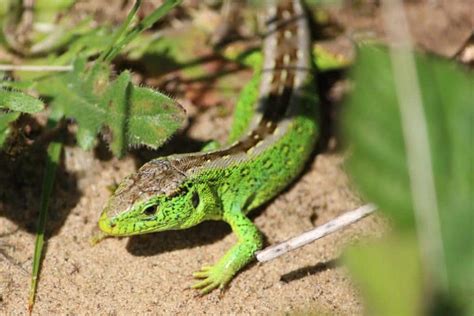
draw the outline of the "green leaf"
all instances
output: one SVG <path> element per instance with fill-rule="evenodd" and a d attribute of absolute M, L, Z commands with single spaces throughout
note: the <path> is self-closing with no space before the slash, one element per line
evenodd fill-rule
<path fill-rule="evenodd" d="M 6 90 L 0 87 L 0 148 L 2 148 L 7 138 L 10 133 L 10 124 L 14 121 L 20 116 L 20 112 L 29 113 L 34 113 L 42 110 L 44 107 L 43 103 L 39 100 L 33 97 L 17 91 L 10 90 Z M 2 109 L 9 110 L 13 112 L 2 112 Z"/>
<path fill-rule="evenodd" d="M 389 239 L 385 239 L 374 244 L 352 247 L 344 254 L 344 260 L 349 268 L 356 283 L 360 288 L 367 301 L 369 315 L 399 316 L 398 315 L 412 316 L 420 315 L 423 303 L 422 296 L 423 292 L 420 266 L 415 237 L 409 236 L 394 238 L 393 236 Z"/>
<path fill-rule="evenodd" d="M 127 141 L 127 130 L 129 129 L 128 120 L 134 117 L 131 113 L 130 108 L 131 101 L 130 98 L 131 91 L 133 87 L 130 83 L 131 76 L 129 72 L 126 71 L 121 73 L 119 77 L 113 82 L 110 85 L 101 101 L 100 107 L 104 109 L 108 109 L 106 113 L 109 124 L 113 137 L 110 148 L 115 155 L 119 157 L 123 155 L 123 151 L 126 147 Z"/>
<path fill-rule="evenodd" d="M 472 203 L 474 176 L 472 165 L 474 158 L 474 131 L 472 127 L 474 120 L 474 107 L 472 95 L 473 75 L 464 71 L 452 62 L 422 55 L 415 55 L 416 65 L 425 121 L 426 121 L 436 194 L 435 198 L 437 202 L 439 213 L 433 212 L 432 216 L 438 216 L 441 224 L 441 237 L 443 245 L 445 262 L 440 264 L 446 267 L 449 283 L 449 289 L 438 289 L 443 292 L 457 293 L 467 301 L 468 293 L 474 293 L 474 251 L 472 246 L 474 242 L 474 204 Z M 400 116 L 400 112 L 390 58 L 385 50 L 367 46 L 359 49 L 357 61 L 352 73 L 355 88 L 346 105 L 346 111 L 343 124 L 346 140 L 351 146 L 352 153 L 348 163 L 350 173 L 356 185 L 365 198 L 377 204 L 394 222 L 396 229 L 404 231 L 415 231 L 414 215 L 405 144 L 403 133 L 415 138 L 420 133 L 416 130 L 403 131 Z M 444 269 L 440 266 L 435 268 Z"/>
<path fill-rule="evenodd" d="M 130 72 L 122 72 L 114 81 L 110 81 L 110 73 L 109 66 L 104 63 L 97 63 L 90 69 L 85 69 L 85 60 L 77 60 L 74 65 L 74 71 L 64 74 L 51 76 L 39 83 L 37 88 L 40 92 L 53 98 L 51 105 L 67 117 L 76 119 L 79 127 L 77 138 L 79 145 L 85 149 L 90 149 L 95 143 L 96 135 L 102 130 L 107 129 L 111 134 L 107 139 L 114 154 L 120 157 L 128 146 L 140 146 L 145 145 L 155 149 L 162 145 L 183 123 L 185 119 L 185 113 L 181 106 L 174 100 L 152 89 L 134 86 L 130 81 Z"/>
<path fill-rule="evenodd" d="M 33 113 L 41 111 L 44 107 L 43 103 L 39 100 L 31 96 L 25 94 L 18 91 L 11 91 L 5 90 L 0 88 L 0 109 L 2 108 L 11 110 L 16 111 L 28 113 Z"/>
<path fill-rule="evenodd" d="M 131 107 L 129 124 L 128 129 L 134 132 L 128 133 L 128 144 L 135 145 L 145 144 L 153 148 L 157 147 L 155 144 L 157 139 L 161 140 L 159 146 L 170 137 L 169 136 L 182 126 L 185 116 L 185 112 L 177 102 L 169 97 L 154 90 L 149 88 L 133 86 L 131 93 Z"/>
<path fill-rule="evenodd" d="M 10 132 L 9 124 L 14 121 L 18 118 L 20 114 L 19 112 L 15 112 L 5 113 L 0 112 L 0 148 L 2 148 Z"/>

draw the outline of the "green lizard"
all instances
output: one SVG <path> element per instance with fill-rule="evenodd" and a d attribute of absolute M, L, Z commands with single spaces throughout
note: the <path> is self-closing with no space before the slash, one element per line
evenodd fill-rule
<path fill-rule="evenodd" d="M 313 149 L 318 135 L 318 101 L 312 67 L 310 34 L 304 9 L 300 1 L 271 1 L 266 18 L 267 32 L 264 39 L 263 58 L 254 77 L 244 90 L 237 105 L 228 145 L 222 148 L 195 153 L 173 155 L 155 159 L 143 165 L 137 172 L 124 179 L 106 204 L 99 221 L 99 226 L 106 235 L 125 236 L 170 230 L 186 229 L 207 220 L 222 220 L 228 223 L 238 238 L 238 242 L 213 266 L 206 266 L 192 275 L 200 281 L 191 286 L 205 294 L 216 288 L 223 288 L 235 274 L 253 259 L 255 252 L 262 248 L 262 239 L 259 231 L 246 214 L 278 194 L 301 172 Z"/>

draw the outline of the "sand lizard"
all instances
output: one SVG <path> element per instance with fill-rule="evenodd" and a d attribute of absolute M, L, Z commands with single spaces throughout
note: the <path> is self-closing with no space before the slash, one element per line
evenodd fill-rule
<path fill-rule="evenodd" d="M 205 267 L 192 275 L 200 281 L 192 286 L 204 293 L 226 285 L 240 269 L 254 259 L 254 253 L 262 247 L 262 239 L 259 231 L 246 214 L 278 194 L 299 174 L 313 151 L 318 135 L 318 99 L 315 86 L 314 69 L 312 65 L 310 33 L 305 11 L 301 1 L 269 1 L 265 23 L 266 29 L 263 46 L 263 60 L 257 68 L 255 76 L 244 89 L 237 105 L 228 145 L 219 149 L 194 153 L 172 155 L 155 159 L 145 164 L 135 173 L 124 179 L 108 201 L 99 221 L 99 228 L 108 235 L 125 236 L 170 230 L 186 229 L 207 220 L 222 220 L 228 223 L 238 238 L 238 242 L 214 265 Z"/>

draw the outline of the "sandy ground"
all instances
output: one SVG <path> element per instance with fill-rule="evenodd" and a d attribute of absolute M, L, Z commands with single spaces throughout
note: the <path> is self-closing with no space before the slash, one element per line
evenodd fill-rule
<path fill-rule="evenodd" d="M 205 297 L 197 297 L 195 292 L 186 288 L 193 282 L 190 274 L 205 264 L 215 262 L 236 240 L 225 223 L 207 222 L 189 230 L 161 233 L 121 239 L 107 239 L 92 248 L 89 243 L 90 237 L 97 232 L 96 223 L 101 208 L 110 193 L 107 187 L 116 182 L 135 169 L 136 161 L 130 157 L 124 160 L 99 160 L 96 155 L 68 146 L 65 150 L 61 176 L 56 188 L 57 199 L 53 202 L 49 227 L 54 233 L 49 239 L 39 285 L 35 314 L 82 314 L 97 312 L 103 314 L 158 313 L 211 313 L 279 313 L 313 310 L 345 315 L 362 314 L 363 308 L 346 270 L 338 260 L 344 246 L 362 237 L 380 235 L 383 226 L 377 217 L 370 217 L 348 229 L 281 258 L 264 264 L 254 264 L 237 276 L 223 296 L 213 293 Z M 287 191 L 265 207 L 254 213 L 255 222 L 265 235 L 269 245 L 321 224 L 361 203 L 351 192 L 343 167 L 341 153 L 329 152 L 317 156 L 300 179 Z M 11 204 L 2 204 L 7 216 L 0 218 L 3 255 L 0 259 L 0 313 L 25 314 L 34 237 L 31 232 L 35 222 L 14 215 L 25 201 L 17 192 L 6 190 L 6 195 L 16 197 Z M 191 139 L 206 139 L 212 128 L 218 128 L 222 139 L 231 118 L 221 118 L 216 107 L 198 115 L 187 133 Z M 27 205 L 35 205 L 37 189 L 26 200 Z M 30 217 L 35 218 L 34 210 L 30 210 Z"/>
<path fill-rule="evenodd" d="M 103 204 L 109 194 L 108 186 L 134 170 L 135 166 L 133 159 L 101 161 L 91 155 L 71 146 L 65 149 L 64 164 L 67 173 L 77 176 L 77 204 L 70 209 L 61 228 L 49 240 L 40 280 L 35 314 L 83 314 L 97 312 L 102 314 L 159 313 L 168 314 L 187 313 L 262 313 L 269 314 L 311 310 L 346 315 L 362 314 L 363 307 L 345 268 L 337 261 L 345 245 L 363 237 L 381 235 L 381 220 L 372 216 L 343 231 L 279 259 L 263 264 L 254 264 L 236 277 L 221 299 L 217 292 L 204 297 L 196 297 L 195 293 L 187 288 L 192 282 L 191 273 L 205 264 L 215 262 L 235 241 L 235 237 L 224 223 L 208 222 L 189 230 L 161 233 L 121 239 L 107 239 L 92 248 L 89 243 L 90 236 L 96 232 L 96 220 Z M 343 160 L 338 152 L 318 155 L 298 182 L 266 207 L 254 214 L 255 222 L 265 235 L 268 244 L 278 242 L 323 223 L 361 203 L 351 192 L 342 166 Z M 22 229 L 15 230 L 16 224 L 3 216 L 0 220 L 1 234 L 13 232 L 2 238 L 2 248 L 9 257 L 0 257 L 0 313 L 25 314 L 34 235 Z M 67 188 L 60 189 L 65 191 L 60 198 L 71 199 Z M 192 130 L 202 130 L 198 123 L 207 123 L 201 119 Z M 52 213 L 58 211 L 59 205 L 53 205 Z"/>
<path fill-rule="evenodd" d="M 340 258 L 344 248 L 353 243 L 382 235 L 387 226 L 385 221 L 377 216 L 370 216 L 348 228 L 266 264 L 253 264 L 239 274 L 231 283 L 222 297 L 216 292 L 201 298 L 188 288 L 193 282 L 191 274 L 202 266 L 216 261 L 235 241 L 235 237 L 224 223 L 208 222 L 188 230 L 153 234 L 129 238 L 106 239 L 93 248 L 88 241 L 97 232 L 96 223 L 102 207 L 110 193 L 108 187 L 135 170 L 141 161 L 131 156 L 119 161 L 106 154 L 104 148 L 88 153 L 68 144 L 65 149 L 51 206 L 46 253 L 42 268 L 34 314 L 43 315 L 64 314 L 95 314 L 108 315 L 149 314 L 258 314 L 317 313 L 335 315 L 364 315 L 364 306 L 358 292 Z M 39 202 L 43 153 L 41 149 L 13 162 L 0 155 L 0 315 L 27 315 L 27 301 L 34 244 L 34 230 Z M 267 245 L 279 242 L 325 222 L 362 204 L 353 191 L 344 170 L 344 154 L 338 149 L 329 149 L 314 157 L 301 178 L 285 192 L 253 214 L 254 221 L 264 234 Z M 192 108 L 188 109 L 193 119 L 185 134 L 175 138 L 165 150 L 184 148 L 195 140 L 224 139 L 230 122 L 230 116 L 222 117 L 217 107 L 199 112 Z M 431 29 L 430 38 L 435 38 L 432 24 L 427 22 L 426 30 L 420 27 L 415 31 L 420 47 L 451 57 L 462 43 L 459 29 L 454 28 L 448 39 L 429 42 L 424 35 Z M 347 32 L 371 29 L 376 33 L 380 28 L 377 12 L 356 15 L 348 9 L 332 11 L 338 22 L 350 26 Z M 450 18 L 466 16 L 464 11 L 450 13 Z M 417 9 L 423 17 L 427 4 Z"/>

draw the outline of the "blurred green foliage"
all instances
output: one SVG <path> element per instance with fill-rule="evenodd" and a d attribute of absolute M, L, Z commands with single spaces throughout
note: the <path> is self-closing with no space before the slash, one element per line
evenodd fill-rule
<path fill-rule="evenodd" d="M 166 2 L 141 21 L 135 21 L 134 17 L 142 1 L 137 1 L 125 22 L 115 31 L 108 25 L 97 27 L 89 17 L 77 24 L 71 23 L 66 14 L 62 18 L 60 24 L 54 24 L 56 31 L 61 28 L 61 34 L 52 35 L 35 37 L 28 47 L 19 46 L 14 43 L 14 50 L 21 48 L 24 55 L 33 55 L 39 52 L 34 49 L 40 45 L 45 56 L 25 58 L 25 62 L 30 64 L 53 65 L 75 64 L 72 72 L 48 74 L 44 72 L 34 73 L 17 70 L 14 75 L 22 80 L 22 84 L 5 82 L 12 86 L 36 89 L 42 95 L 48 97 L 48 104 L 54 112 L 75 120 L 78 125 L 77 141 L 83 149 L 90 149 L 96 144 L 98 132 L 104 131 L 111 150 L 117 156 L 121 157 L 129 146 L 147 146 L 156 149 L 162 144 L 184 123 L 185 115 L 183 108 L 173 99 L 152 89 L 136 86 L 131 83 L 131 74 L 126 71 L 116 76 L 111 70 L 111 62 L 122 50 L 125 44 L 132 41 L 180 2 L 175 0 Z M 35 18 L 44 10 L 57 15 L 70 7 L 75 1 L 50 2 L 45 0 L 34 3 Z M 21 16 L 22 7 L 15 1 L 9 1 L 6 5 L 13 11 L 7 16 L 6 25 L 17 22 L 12 15 Z M 8 133 L 7 124 L 15 120 L 19 115 L 9 113 L 4 115 L 0 128 L 4 139 Z M 23 101 L 23 109 L 33 103 L 33 99 L 19 99 L 20 92 L 8 93 L 12 105 Z M 101 52 L 100 56 L 87 66 L 88 59 Z"/>
<path fill-rule="evenodd" d="M 395 316 L 404 315 L 420 315 L 423 307 L 423 296 L 421 268 L 416 246 L 416 237 L 408 234 L 401 236 L 393 236 L 372 244 L 355 246 L 345 253 L 345 260 L 355 280 L 361 289 L 362 293 L 369 303 L 368 314 L 373 315 Z"/>
<path fill-rule="evenodd" d="M 474 291 L 474 250 L 473 246 L 474 212 L 472 200 L 474 177 L 472 166 L 474 160 L 473 131 L 474 114 L 472 96 L 473 75 L 452 62 L 415 53 L 418 78 L 428 132 L 431 158 L 433 165 L 433 170 L 439 214 L 433 211 L 432 216 L 438 216 L 441 223 L 441 239 L 443 243 L 445 262 L 439 262 L 433 274 L 424 276 L 432 285 L 443 284 L 436 279 L 441 273 L 439 269 L 446 269 L 449 282 L 444 288 L 431 289 L 431 293 L 445 295 L 450 303 L 464 309 L 465 315 L 474 310 L 472 297 L 468 298 Z M 363 46 L 359 49 L 357 61 L 352 72 L 354 90 L 348 100 L 343 122 L 345 138 L 351 150 L 348 168 L 358 189 L 366 199 L 375 203 L 394 223 L 394 236 L 416 235 L 418 227 L 415 223 L 412 191 L 410 185 L 405 146 L 393 73 L 389 55 L 385 49 L 372 46 Z M 400 258 L 395 259 L 386 246 L 360 251 L 350 251 L 348 261 L 364 284 L 364 288 L 372 294 L 366 297 L 379 315 L 397 315 L 394 304 L 380 304 L 381 301 L 395 300 L 393 292 L 407 292 L 393 280 L 394 274 L 398 279 L 418 278 L 410 267 L 413 257 L 405 253 L 416 244 L 416 239 L 412 238 L 413 246 L 405 239 L 397 245 L 391 240 L 390 249 L 400 249 Z M 408 305 L 398 307 L 399 313 L 404 307 L 406 312 L 398 315 L 415 315 L 420 302 L 400 298 L 397 303 Z M 418 130 L 408 131 L 409 137 L 417 137 Z M 431 298 L 418 297 L 426 304 Z M 387 291 L 385 287 L 393 287 L 391 294 Z M 365 263 L 365 270 L 360 268 L 359 263 Z M 419 284 L 411 284 L 410 288 L 418 288 Z"/>
<path fill-rule="evenodd" d="M 174 100 L 154 90 L 136 86 L 131 83 L 131 76 L 129 72 L 123 72 L 114 80 L 110 80 L 110 67 L 104 63 L 97 63 L 87 70 L 85 59 L 78 59 L 74 65 L 74 71 L 46 78 L 38 81 L 37 88 L 42 94 L 51 98 L 50 104 L 54 110 L 76 120 L 79 127 L 77 134 L 78 143 L 84 149 L 90 149 L 95 145 L 96 135 L 105 127 L 109 128 L 110 148 L 116 156 L 121 157 L 127 147 L 144 145 L 156 149 L 172 135 L 182 124 L 185 119 L 185 113 L 182 107 Z"/>

